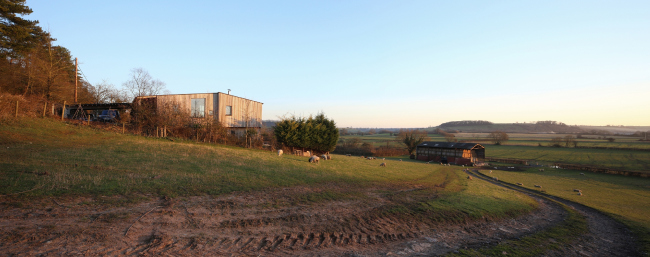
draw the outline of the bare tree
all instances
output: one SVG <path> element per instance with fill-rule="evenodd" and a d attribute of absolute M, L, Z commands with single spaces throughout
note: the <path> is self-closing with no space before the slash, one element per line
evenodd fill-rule
<path fill-rule="evenodd" d="M 427 140 L 429 140 L 428 134 L 424 131 L 416 130 L 411 130 L 405 129 L 407 130 L 400 130 L 400 132 L 398 136 L 400 140 L 406 147 L 410 155 L 412 155 L 416 149 L 417 145 Z"/>
<path fill-rule="evenodd" d="M 509 137 L 507 133 L 500 131 L 494 131 L 489 134 L 488 137 L 495 145 L 500 145 L 505 142 L 509 140 Z"/>
<path fill-rule="evenodd" d="M 131 70 L 130 78 L 127 82 L 123 83 L 123 87 L 127 92 L 129 97 L 132 99 L 139 96 L 143 96 L 156 95 L 168 92 L 166 89 L 166 84 L 159 80 L 152 78 L 148 71 L 147 71 L 142 68 L 135 68 Z"/>
<path fill-rule="evenodd" d="M 89 92 L 94 103 L 111 103 L 128 102 L 129 98 L 124 90 L 117 89 L 114 85 L 104 80 L 102 82 L 95 85 L 94 86 L 90 85 L 88 87 Z"/>
<path fill-rule="evenodd" d="M 574 146 L 578 145 L 576 143 L 575 137 L 574 139 L 573 135 L 566 135 L 564 138 L 564 142 L 566 147 L 570 147 L 570 145 L 574 145 Z"/>

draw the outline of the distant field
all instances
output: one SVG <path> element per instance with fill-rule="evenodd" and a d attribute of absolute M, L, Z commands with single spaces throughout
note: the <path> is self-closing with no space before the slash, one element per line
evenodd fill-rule
<path fill-rule="evenodd" d="M 609 149 L 589 149 L 568 147 L 548 147 L 551 138 L 564 136 L 567 134 L 509 134 L 510 140 L 500 146 L 484 141 L 487 137 L 488 133 L 457 133 L 455 138 L 460 141 L 477 142 L 486 147 L 486 157 L 534 160 L 542 164 L 549 164 L 556 162 L 573 164 L 602 166 L 614 169 L 637 171 L 650 171 L 650 151 L 644 151 Z M 650 149 L 650 142 L 641 142 L 636 138 L 621 136 L 614 136 L 615 141 L 611 142 L 601 139 L 595 139 L 593 135 L 585 139 L 577 139 L 579 146 L 627 148 Z M 397 137 L 386 134 L 375 134 L 362 136 L 352 135 L 341 136 L 341 139 L 358 138 L 365 142 L 371 143 L 376 147 L 383 146 L 387 144 L 394 147 L 405 147 L 397 139 Z M 435 134 L 429 135 L 431 141 L 446 141 L 443 136 Z M 537 146 L 542 143 L 542 147 Z"/>
<path fill-rule="evenodd" d="M 503 158 L 511 158 L 532 160 L 547 164 L 554 162 L 558 162 L 587 165 L 594 165 L 624 170 L 641 171 L 650 171 L 650 151 L 607 150 L 603 149 L 587 149 L 565 148 L 546 147 L 524 146 L 511 146 L 505 145 L 501 146 L 493 145 L 486 145 L 486 157 Z"/>

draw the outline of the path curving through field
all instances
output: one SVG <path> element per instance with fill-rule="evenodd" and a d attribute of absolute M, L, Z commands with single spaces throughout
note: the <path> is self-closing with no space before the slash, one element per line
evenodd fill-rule
<path fill-rule="evenodd" d="M 634 236 L 626 226 L 603 213 L 597 210 L 575 202 L 558 197 L 549 195 L 543 195 L 546 197 L 562 203 L 570 207 L 585 216 L 588 224 L 589 232 L 584 234 L 568 245 L 560 249 L 547 251 L 547 256 L 642 256 Z M 510 184 L 500 181 L 496 181 L 487 176 L 480 173 L 476 170 L 466 170 L 467 173 L 483 180 L 506 188 L 528 194 L 533 197 L 540 198 L 539 193 L 533 190 Z"/>

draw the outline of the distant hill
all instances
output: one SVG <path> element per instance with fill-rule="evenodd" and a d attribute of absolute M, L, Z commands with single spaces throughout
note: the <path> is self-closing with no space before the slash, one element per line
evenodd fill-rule
<path fill-rule="evenodd" d="M 494 123 L 487 121 L 453 121 L 441 124 L 438 128 L 448 132 L 465 132 L 486 133 L 496 131 L 501 131 L 511 133 L 577 133 L 586 132 L 578 126 L 570 126 L 561 122 L 551 121 L 539 121 L 535 123 Z"/>

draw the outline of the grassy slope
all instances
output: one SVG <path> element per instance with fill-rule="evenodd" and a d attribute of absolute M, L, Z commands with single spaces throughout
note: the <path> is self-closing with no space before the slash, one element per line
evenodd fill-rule
<path fill-rule="evenodd" d="M 525 172 L 513 172 L 493 170 L 491 176 L 497 177 L 501 180 L 513 183 L 523 183 L 526 187 L 534 189 L 534 185 L 541 185 L 548 194 L 554 195 L 586 205 L 611 214 L 621 220 L 633 229 L 643 239 L 646 250 L 650 250 L 650 194 L 650 179 L 603 174 L 586 173 L 581 176 L 579 171 L 547 169 L 543 173 L 535 169 L 531 169 Z M 584 196 L 579 196 L 572 189 L 579 189 L 583 191 Z M 487 170 L 481 173 L 488 174 Z"/>
<path fill-rule="evenodd" d="M 12 196 L 18 200 L 54 196 L 96 196 L 117 195 L 136 200 L 156 196 L 218 195 L 236 191 L 271 190 L 284 187 L 305 186 L 314 189 L 304 195 L 295 195 L 296 202 L 312 202 L 365 197 L 365 190 L 370 190 L 393 198 L 392 204 L 383 210 L 388 213 L 403 213 L 429 219 L 451 220 L 476 218 L 482 216 L 502 217 L 529 211 L 537 204 L 529 198 L 489 185 L 478 188 L 466 184 L 457 168 L 429 165 L 415 162 L 387 160 L 388 168 L 379 168 L 379 161 L 368 161 L 360 158 L 336 156 L 334 160 L 313 164 L 308 163 L 306 157 L 287 156 L 279 157 L 272 152 L 178 141 L 172 142 L 165 139 L 146 138 L 111 133 L 45 119 L 23 119 L 0 124 L 0 195 L 12 194 L 32 190 Z M 414 188 L 422 189 L 396 194 L 401 190 Z"/>

